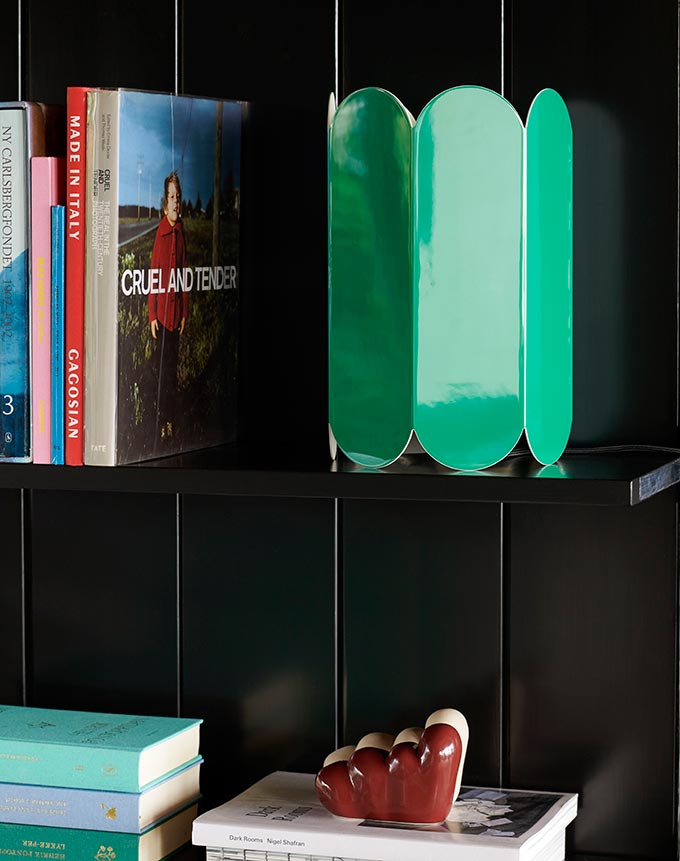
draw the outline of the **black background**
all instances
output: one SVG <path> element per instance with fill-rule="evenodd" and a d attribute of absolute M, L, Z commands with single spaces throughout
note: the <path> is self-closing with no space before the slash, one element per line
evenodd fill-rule
<path fill-rule="evenodd" d="M 111 492 L 103 474 L 101 490 L 70 490 L 67 467 L 62 490 L 0 490 L 0 702 L 203 717 L 203 782 L 207 803 L 217 803 L 277 767 L 316 772 L 327 752 L 368 732 L 420 725 L 435 708 L 454 706 L 469 716 L 471 732 L 464 782 L 580 792 L 579 816 L 567 835 L 572 852 L 673 860 L 677 850 L 677 521 L 674 489 L 632 508 L 580 505 L 348 500 Z M 371 84 L 392 90 L 416 116 L 430 99 L 449 86 L 478 83 L 504 93 L 524 118 L 535 93 L 552 86 L 567 100 L 574 128 L 574 420 L 570 446 L 628 444 L 677 445 L 677 227 L 678 15 L 676 2 L 489 0 L 445 5 L 428 0 L 398 10 L 392 2 L 340 2 L 315 2 L 227 4 L 217 26 L 204 3 L 112 2 L 26 0 L 3 10 L 3 63 L 0 97 L 64 102 L 67 84 L 137 87 L 249 100 L 253 106 L 244 188 L 244 434 L 258 448 L 283 455 L 295 442 L 323 450 L 327 424 L 326 126 L 328 99 Z"/>

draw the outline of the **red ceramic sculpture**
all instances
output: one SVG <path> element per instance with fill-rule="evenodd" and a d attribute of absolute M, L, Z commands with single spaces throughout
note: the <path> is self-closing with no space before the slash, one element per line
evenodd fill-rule
<path fill-rule="evenodd" d="M 363 737 L 355 747 L 347 746 L 329 754 L 316 777 L 315 786 L 320 801 L 332 814 L 345 817 L 415 824 L 436 824 L 445 820 L 459 792 L 469 733 L 466 719 L 459 710 L 441 709 L 429 716 L 424 729 L 412 728 L 403 731 L 395 738 L 382 733 L 372 733 Z"/>

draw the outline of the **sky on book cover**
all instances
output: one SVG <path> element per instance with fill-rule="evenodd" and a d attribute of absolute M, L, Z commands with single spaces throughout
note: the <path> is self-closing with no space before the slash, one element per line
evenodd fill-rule
<path fill-rule="evenodd" d="M 183 199 L 194 202 L 200 197 L 204 204 L 212 196 L 215 171 L 215 105 L 222 104 L 222 166 L 232 171 L 234 186 L 240 186 L 240 133 L 242 105 L 235 102 L 159 93 L 122 91 L 120 125 L 120 172 L 119 204 L 160 208 L 164 178 L 174 169 L 181 174 Z"/>

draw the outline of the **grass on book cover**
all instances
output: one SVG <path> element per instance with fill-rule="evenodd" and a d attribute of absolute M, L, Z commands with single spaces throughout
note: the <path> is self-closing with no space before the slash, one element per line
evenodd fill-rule
<path fill-rule="evenodd" d="M 211 446 L 235 440 L 237 423 L 238 293 L 241 140 L 244 106 L 241 102 L 126 91 L 120 103 L 120 150 L 118 271 L 119 275 L 117 459 L 123 463 Z"/>

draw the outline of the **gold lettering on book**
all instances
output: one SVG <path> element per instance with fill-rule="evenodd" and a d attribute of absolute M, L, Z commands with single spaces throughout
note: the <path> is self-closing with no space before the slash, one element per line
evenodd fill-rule
<path fill-rule="evenodd" d="M 105 818 L 113 820 L 117 818 L 117 807 L 109 807 L 103 803 L 101 803 L 101 807 L 105 812 Z"/>

